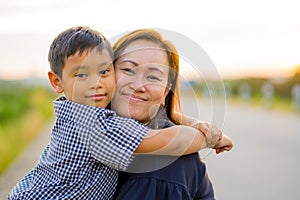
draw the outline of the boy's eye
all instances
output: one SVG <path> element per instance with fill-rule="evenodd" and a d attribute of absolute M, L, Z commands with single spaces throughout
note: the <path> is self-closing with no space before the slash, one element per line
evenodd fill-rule
<path fill-rule="evenodd" d="M 81 73 L 77 73 L 75 76 L 79 78 L 83 78 L 87 77 L 87 74 Z"/>
<path fill-rule="evenodd" d="M 105 70 L 100 70 L 99 74 L 103 75 L 109 73 L 111 71 L 107 69 Z"/>

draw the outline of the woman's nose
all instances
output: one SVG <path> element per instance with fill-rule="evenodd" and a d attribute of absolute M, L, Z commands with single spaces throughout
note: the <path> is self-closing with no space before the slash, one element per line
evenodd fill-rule
<path fill-rule="evenodd" d="M 134 91 L 144 92 L 146 90 L 145 87 L 145 81 L 143 76 L 135 76 L 132 80 L 130 85 Z"/>

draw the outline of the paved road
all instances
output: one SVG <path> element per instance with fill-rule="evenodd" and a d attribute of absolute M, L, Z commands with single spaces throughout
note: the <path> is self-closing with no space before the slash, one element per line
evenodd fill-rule
<path fill-rule="evenodd" d="M 185 113 L 189 113 L 193 116 L 197 116 L 197 113 L 202 113 L 205 119 L 214 121 L 222 127 L 222 120 L 224 124 L 223 130 L 234 140 L 234 149 L 230 152 L 223 154 L 217 155 L 210 151 L 203 154 L 205 163 L 207 163 L 209 174 L 212 180 L 216 193 L 217 199 L 224 200 L 293 200 L 300 199 L 300 188 L 299 184 L 300 172 L 300 115 L 272 111 L 267 109 L 260 109 L 251 107 L 246 104 L 235 106 L 230 104 L 226 104 L 224 113 L 224 104 L 214 103 L 203 101 L 194 102 L 190 100 L 185 100 L 184 107 Z"/>
<path fill-rule="evenodd" d="M 17 159 L 10 167 L 0 178 L 0 200 L 2 200 L 7 199 L 7 195 L 9 192 L 24 175 L 28 173 L 28 171 L 34 167 L 38 160 L 41 153 L 46 145 L 49 141 L 50 135 L 50 130 L 53 123 L 50 123 L 49 125 L 45 127 L 41 134 L 38 136 L 36 140 L 32 142 L 26 150 Z"/>
<path fill-rule="evenodd" d="M 234 141 L 234 149 L 230 152 L 218 155 L 211 151 L 204 151 L 201 153 L 208 167 L 209 174 L 212 180 L 216 193 L 217 199 L 224 200 L 295 200 L 300 198 L 300 190 L 298 180 L 300 177 L 300 161 L 299 157 L 300 149 L 300 115 L 272 111 L 267 109 L 252 108 L 246 104 L 237 106 L 229 104 L 212 103 L 209 101 L 200 101 L 196 102 L 190 99 L 184 99 L 183 104 L 184 112 L 188 114 L 219 125 Z M 5 175 L 0 178 L 0 199 L 5 199 L 6 194 L 21 177 L 30 169 L 34 166 L 44 146 L 48 143 L 49 137 L 49 126 L 27 151 L 12 166 Z"/>

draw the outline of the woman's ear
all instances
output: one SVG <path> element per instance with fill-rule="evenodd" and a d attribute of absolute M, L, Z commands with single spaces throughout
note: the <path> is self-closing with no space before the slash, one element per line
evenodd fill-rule
<path fill-rule="evenodd" d="M 170 90 L 169 86 L 168 88 L 167 86 L 164 92 L 163 99 L 162 97 L 161 105 L 164 106 L 165 104 L 165 100 Z"/>
<path fill-rule="evenodd" d="M 164 94 L 164 100 L 166 98 L 170 90 L 169 88 L 166 88 Z"/>
<path fill-rule="evenodd" d="M 164 97 L 165 99 L 172 88 L 172 84 L 170 83 L 166 88 L 164 93 Z"/>
<path fill-rule="evenodd" d="M 60 79 L 58 75 L 52 71 L 49 71 L 48 74 L 48 78 L 52 87 L 56 93 L 62 93 L 64 91 L 61 85 L 62 84 Z"/>

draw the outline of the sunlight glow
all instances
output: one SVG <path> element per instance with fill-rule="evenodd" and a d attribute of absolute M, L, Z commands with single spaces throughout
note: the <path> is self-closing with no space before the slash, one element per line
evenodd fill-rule
<path fill-rule="evenodd" d="M 172 10 L 166 9 L 170 5 L 170 1 L 159 1 L 159 8 L 155 0 L 147 5 L 147 9 L 137 1 L 128 2 L 119 0 L 102 2 L 94 0 L 81 1 L 77 0 L 14 0 L 0 2 L 0 49 L 1 53 L 0 78 L 15 78 L 27 76 L 36 69 L 30 66 L 39 66 L 35 68 L 48 68 L 47 53 L 51 42 L 56 35 L 67 28 L 78 25 L 85 25 L 101 31 L 108 39 L 124 32 L 140 28 L 159 28 L 173 30 L 185 35 L 200 45 L 212 59 L 222 76 L 242 76 L 246 74 L 276 76 L 281 74 L 286 75 L 290 74 L 293 67 L 300 64 L 300 25 L 297 21 L 298 7 L 294 5 L 292 1 L 260 1 L 242 2 L 235 0 L 224 1 L 213 2 L 209 1 L 201 2 L 201 7 L 197 6 L 196 2 L 172 4 Z M 40 71 L 37 76 L 45 76 Z M 185 71 L 184 73 L 191 75 L 191 72 Z"/>

